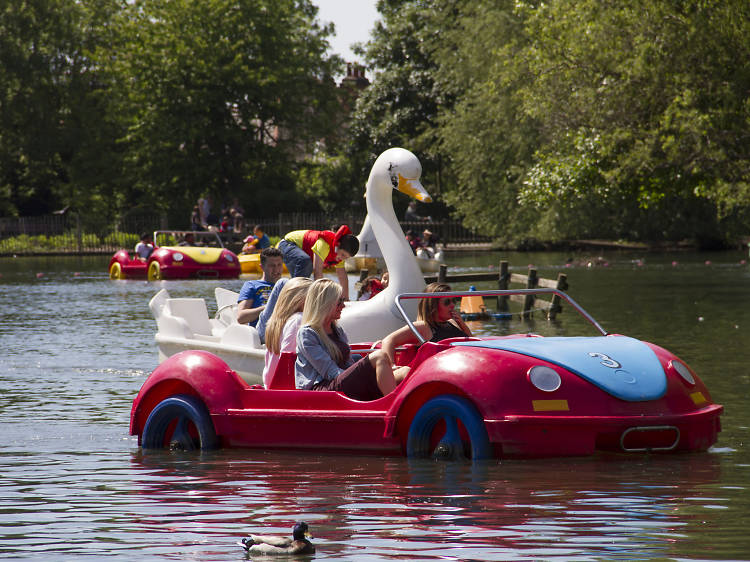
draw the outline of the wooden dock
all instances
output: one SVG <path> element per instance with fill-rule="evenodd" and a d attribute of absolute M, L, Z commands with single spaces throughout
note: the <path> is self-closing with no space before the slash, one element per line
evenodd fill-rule
<path fill-rule="evenodd" d="M 527 288 L 553 288 L 565 292 L 568 288 L 567 277 L 566 273 L 559 273 L 557 279 L 550 279 L 539 277 L 535 268 L 530 268 L 528 274 L 510 273 L 508 261 L 500 261 L 498 272 L 483 272 L 450 274 L 446 265 L 441 265 L 438 274 L 425 276 L 425 283 L 437 282 L 446 283 L 466 283 L 486 281 L 497 281 L 497 288 L 503 290 L 509 289 L 511 284 L 519 284 Z M 508 297 L 497 297 L 497 312 L 509 312 L 509 300 L 523 304 L 521 315 L 523 319 L 529 319 L 534 309 L 546 311 L 548 319 L 554 319 L 562 310 L 559 297 L 553 296 L 551 300 L 547 300 L 531 295 L 512 295 Z"/>

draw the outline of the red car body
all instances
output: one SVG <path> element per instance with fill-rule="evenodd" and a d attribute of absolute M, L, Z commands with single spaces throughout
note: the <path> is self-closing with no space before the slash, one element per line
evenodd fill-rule
<path fill-rule="evenodd" d="M 248 385 L 219 358 L 204 351 L 185 351 L 166 360 L 149 376 L 134 401 L 129 429 L 143 448 L 210 448 L 217 447 L 286 448 L 396 455 L 484 458 L 592 455 L 597 450 L 631 452 L 654 451 L 675 452 L 704 451 L 717 441 L 722 406 L 714 403 L 704 383 L 670 352 L 652 344 L 617 335 L 594 338 L 547 338 L 528 336 L 454 339 L 402 348 L 395 362 L 413 366 L 409 375 L 391 394 L 372 402 L 358 402 L 336 392 L 294 390 L 292 354 L 284 354 L 268 388 Z M 592 379 L 580 366 L 590 363 L 593 371 L 601 371 L 605 381 Z M 643 354 L 644 361 L 632 363 L 626 354 Z M 575 365 L 565 368 L 566 354 Z M 637 371 L 646 364 L 649 373 Z"/>
<path fill-rule="evenodd" d="M 191 233 L 199 240 L 203 238 L 208 244 L 197 246 L 166 245 L 156 247 L 147 260 L 142 260 L 125 250 L 118 250 L 111 259 L 108 270 L 111 279 L 146 279 L 150 280 L 171 279 L 212 278 L 230 279 L 239 277 L 241 269 L 237 255 L 222 246 L 221 240 L 216 233 L 202 232 Z M 172 236 L 184 236 L 188 232 L 172 232 L 156 231 L 153 239 L 156 241 L 168 234 Z"/>

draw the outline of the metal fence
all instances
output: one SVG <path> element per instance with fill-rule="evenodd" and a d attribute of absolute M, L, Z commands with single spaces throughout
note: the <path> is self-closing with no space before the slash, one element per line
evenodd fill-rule
<path fill-rule="evenodd" d="M 281 213 L 275 218 L 254 219 L 250 218 L 245 221 L 248 229 L 252 229 L 253 225 L 260 224 L 265 228 L 265 232 L 271 235 L 281 236 L 290 231 L 303 228 L 330 229 L 334 230 L 341 224 L 347 224 L 353 233 L 359 233 L 365 220 L 366 214 L 344 213 L 335 214 L 313 213 Z M 406 222 L 408 221 L 399 221 L 403 231 L 412 230 L 420 235 L 425 229 L 429 229 L 437 238 L 441 242 L 447 245 L 487 243 L 492 241 L 491 237 L 485 236 L 463 226 L 461 222 L 455 219 L 443 219 L 439 220 Z"/>
<path fill-rule="evenodd" d="M 115 221 L 85 220 L 76 213 L 67 213 L 33 217 L 11 218 L 0 218 L 0 255 L 108 254 L 122 248 L 133 248 L 138 241 L 141 233 L 155 230 L 184 229 L 186 225 L 169 225 L 165 217 L 156 214 L 142 213 L 126 217 Z M 346 223 L 355 234 L 359 232 L 365 219 L 366 214 L 340 213 L 280 213 L 276 217 L 246 218 L 243 232 L 229 233 L 224 238 L 231 243 L 238 244 L 252 229 L 255 224 L 261 224 L 269 236 L 282 236 L 289 231 L 305 228 L 330 229 Z M 426 227 L 446 246 L 466 244 L 486 243 L 492 240 L 464 227 L 459 221 L 452 219 L 400 223 L 405 232 L 411 229 L 420 235 Z"/>

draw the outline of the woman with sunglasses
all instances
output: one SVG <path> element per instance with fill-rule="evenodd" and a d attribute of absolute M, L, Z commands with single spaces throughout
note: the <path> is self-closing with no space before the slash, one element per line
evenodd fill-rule
<path fill-rule="evenodd" d="M 425 341 L 437 342 L 451 337 L 472 337 L 472 332 L 461 317 L 455 305 L 461 300 L 447 297 L 437 298 L 422 298 L 419 303 L 417 321 L 413 324 Z M 388 355 L 390 362 L 394 363 L 395 349 L 407 343 L 419 343 L 418 338 L 407 325 L 384 338 L 382 342 L 382 350 Z M 425 292 L 432 293 L 451 291 L 451 286 L 441 283 L 431 283 L 425 288 Z M 401 379 L 406 375 L 399 369 Z"/>
<path fill-rule="evenodd" d="M 321 279 L 313 282 L 308 290 L 302 316 L 302 324 L 297 335 L 295 374 L 295 388 L 309 390 L 331 390 L 340 392 L 351 398 L 362 401 L 374 400 L 391 392 L 402 378 L 395 375 L 388 355 L 383 350 L 377 350 L 362 358 L 352 354 L 346 336 L 336 323 L 344 306 L 341 286 L 330 279 Z"/>

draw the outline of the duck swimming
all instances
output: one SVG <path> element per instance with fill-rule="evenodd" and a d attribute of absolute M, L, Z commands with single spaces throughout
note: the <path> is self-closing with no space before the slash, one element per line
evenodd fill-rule
<path fill-rule="evenodd" d="M 306 538 L 309 536 L 307 523 L 303 522 L 299 522 L 294 526 L 291 538 L 275 536 L 251 535 L 241 541 L 243 547 L 249 554 L 278 555 L 300 555 L 313 554 L 315 551 L 315 546 Z"/>

